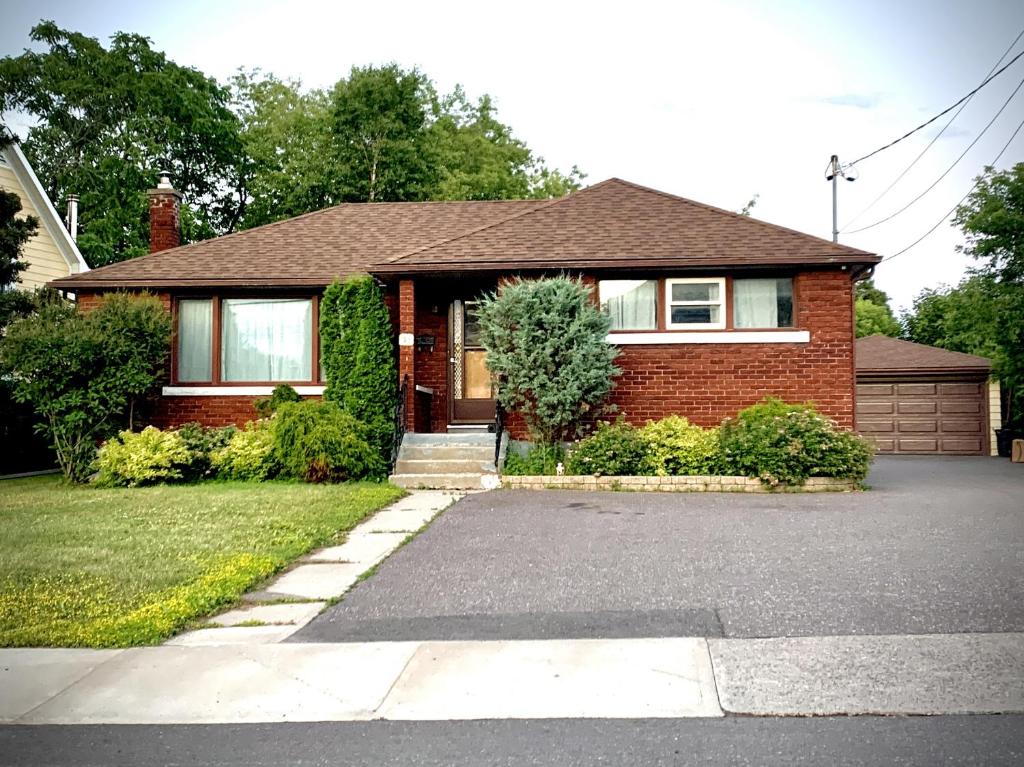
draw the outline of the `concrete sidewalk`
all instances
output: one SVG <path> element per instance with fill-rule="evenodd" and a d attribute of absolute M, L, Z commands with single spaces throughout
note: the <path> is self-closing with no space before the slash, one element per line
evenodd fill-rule
<path fill-rule="evenodd" d="M 793 639 L 731 639 L 671 638 L 649 639 L 231 645 L 143 648 L 119 651 L 24 649 L 0 650 L 0 722 L 26 724 L 151 724 L 315 721 L 715 717 L 730 713 L 752 715 L 1024 713 L 1024 634 L 964 634 L 960 635 L 808 637 Z"/>

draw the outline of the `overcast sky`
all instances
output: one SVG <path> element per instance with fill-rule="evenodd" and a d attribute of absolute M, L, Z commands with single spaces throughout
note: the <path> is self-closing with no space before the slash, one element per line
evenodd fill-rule
<path fill-rule="evenodd" d="M 831 190 L 823 175 L 831 153 L 849 162 L 903 134 L 976 87 L 1024 27 L 1024 3 L 1019 0 L 899 0 L 792 2 L 558 3 L 288 2 L 176 0 L 172 3 L 39 0 L 4 8 L 0 54 L 16 54 L 29 45 L 29 28 L 42 17 L 106 41 L 117 30 L 141 33 L 176 61 L 223 80 L 240 67 L 258 67 L 316 88 L 329 86 L 356 65 L 391 62 L 422 69 L 444 91 L 461 82 L 472 98 L 488 92 L 496 99 L 500 118 L 552 166 L 583 168 L 589 184 L 614 176 L 733 210 L 758 193 L 754 216 L 827 238 L 831 236 Z M 1024 116 L 1024 87 L 978 143 L 930 193 L 892 221 L 862 233 L 841 233 L 839 241 L 885 255 L 899 251 L 937 224 L 970 188 L 976 174 L 993 160 Z M 1024 77 L 1024 57 L 979 93 L 904 179 L 849 228 L 869 224 L 896 211 L 935 181 L 973 141 Z M 878 267 L 876 282 L 903 307 L 923 288 L 958 281 L 969 260 L 954 251 L 961 237 L 945 222 L 935 233 L 904 255 Z M 859 180 L 839 188 L 840 226 L 858 214 L 900 174 L 944 125 L 947 118 L 858 166 Z M 1024 129 L 999 160 L 1000 168 L 1024 160 Z M 1023 38 L 1006 60 L 1024 49 Z"/>

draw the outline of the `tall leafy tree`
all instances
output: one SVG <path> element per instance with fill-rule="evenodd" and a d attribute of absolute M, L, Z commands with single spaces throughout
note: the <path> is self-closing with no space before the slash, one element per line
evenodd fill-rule
<path fill-rule="evenodd" d="M 184 199 L 183 221 L 186 239 L 202 238 L 232 230 L 239 220 L 240 154 L 239 121 L 229 107 L 229 91 L 194 69 L 180 66 L 152 48 L 148 39 L 138 34 L 116 33 L 107 48 L 95 39 L 45 21 L 32 28 L 31 39 L 47 46 L 44 52 L 29 51 L 0 59 L 0 109 L 23 111 L 36 120 L 24 143 L 25 151 L 51 200 L 59 205 L 70 192 L 81 196 L 79 248 L 93 267 L 146 253 L 148 240 L 146 189 L 154 185 L 159 170 L 168 170 Z"/>
<path fill-rule="evenodd" d="M 32 302 L 30 293 L 16 289 L 20 279 L 20 273 L 28 266 L 21 258 L 24 246 L 38 229 L 38 219 L 32 216 L 18 217 L 23 206 L 17 194 L 0 189 L 0 334 L 12 318 L 28 312 Z"/>
<path fill-rule="evenodd" d="M 994 337 L 999 349 L 996 370 L 1006 393 L 1006 420 L 1013 428 L 1024 429 L 1024 163 L 1018 163 L 1002 172 L 987 166 L 967 201 L 958 208 L 953 222 L 963 230 L 968 240 L 962 251 L 979 262 L 979 272 L 992 280 L 996 315 Z"/>
<path fill-rule="evenodd" d="M 474 103 L 470 102 L 461 86 L 457 86 L 452 93 L 442 97 L 434 96 L 431 105 L 432 121 L 429 131 L 437 167 L 437 182 L 431 194 L 432 199 L 455 200 L 475 200 L 558 197 L 579 188 L 583 175 L 575 166 L 566 174 L 546 168 L 543 159 L 536 157 L 524 142 L 513 135 L 511 127 L 499 121 L 491 96 L 484 95 Z"/>
<path fill-rule="evenodd" d="M 865 280 L 856 284 L 855 297 L 856 336 L 861 337 L 878 334 L 896 337 L 901 334 L 901 328 L 890 307 L 888 295 L 874 285 L 873 280 Z"/>
<path fill-rule="evenodd" d="M 974 275 L 952 288 L 944 286 L 922 290 L 914 299 L 912 309 L 903 316 L 907 340 L 960 352 L 998 358 L 1000 351 L 996 338 L 998 321 L 998 287 L 990 277 Z"/>
<path fill-rule="evenodd" d="M 403 71 L 395 63 L 381 67 L 354 67 L 348 78 L 337 82 L 333 92 L 333 126 L 343 199 L 354 201 L 405 201 L 426 199 L 434 182 L 434 164 L 430 156 L 426 130 L 428 79 L 417 70 Z"/>
<path fill-rule="evenodd" d="M 340 199 L 339 166 L 333 144 L 331 101 L 327 94 L 319 90 L 303 91 L 299 81 L 284 80 L 255 71 L 240 71 L 231 81 L 233 104 L 241 122 L 241 139 L 245 165 L 240 228 L 249 228 L 333 205 Z"/>

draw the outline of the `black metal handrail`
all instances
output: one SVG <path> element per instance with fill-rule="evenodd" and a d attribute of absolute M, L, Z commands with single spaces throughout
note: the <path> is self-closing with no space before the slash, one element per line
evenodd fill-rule
<path fill-rule="evenodd" d="M 501 444 L 505 426 L 505 411 L 499 401 L 495 402 L 495 454 L 494 463 L 496 469 L 500 468 L 498 464 L 500 455 Z"/>
<path fill-rule="evenodd" d="M 405 433 L 405 416 L 409 377 L 407 373 L 403 377 L 398 396 L 395 408 L 394 423 L 394 427 L 388 471 L 392 473 L 396 464 L 399 450 Z"/>

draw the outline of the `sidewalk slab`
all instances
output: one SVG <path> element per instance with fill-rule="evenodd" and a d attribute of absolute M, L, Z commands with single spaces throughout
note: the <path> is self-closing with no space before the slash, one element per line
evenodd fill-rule
<path fill-rule="evenodd" d="M 381 561 L 403 542 L 408 535 L 404 533 L 365 533 L 359 530 L 349 534 L 348 539 L 341 545 L 320 550 L 307 557 L 307 561 L 314 562 L 347 562 L 360 564 L 367 568 Z"/>
<path fill-rule="evenodd" d="M 422 508 L 398 509 L 391 507 L 376 514 L 357 528 L 359 533 L 410 533 L 418 530 L 437 515 L 441 509 L 429 506 Z"/>
<path fill-rule="evenodd" d="M 99 723 L 152 724 L 369 720 L 419 645 L 415 643 L 377 643 L 357 645 L 280 645 L 196 647 L 156 647 L 127 650 L 93 671 L 85 681 L 68 689 L 19 720 L 22 724 L 95 724 Z"/>
<path fill-rule="evenodd" d="M 23 649 L 0 649 L 0 723 L 11 723 L 69 687 L 100 666 L 121 654 L 122 650 L 54 649 L 45 648 L 27 648 Z"/>
<path fill-rule="evenodd" d="M 261 604 L 240 607 L 210 618 L 211 622 L 224 627 L 229 627 L 252 621 L 258 621 L 268 624 L 289 624 L 304 625 L 322 611 L 327 603 L 320 601 L 315 602 L 306 602 L 271 604 Z"/>
<path fill-rule="evenodd" d="M 396 720 L 501 719 L 512 718 L 636 718 L 721 716 L 706 642 L 702 639 L 648 639 L 640 640 L 560 640 L 501 642 L 431 642 L 422 644 L 378 712 L 382 718 Z"/>
<path fill-rule="evenodd" d="M 722 707 L 726 712 L 753 715 L 907 714 L 971 714 L 1024 712 L 1024 634 L 954 634 L 950 635 L 839 636 L 762 639 L 709 639 L 709 644 Z"/>
<path fill-rule="evenodd" d="M 243 644 L 263 644 L 281 642 L 301 627 L 291 624 L 289 625 L 252 626 L 221 627 L 200 629 L 183 633 L 163 643 L 167 646 L 196 647 L 201 646 Z"/>
<path fill-rule="evenodd" d="M 361 564 L 323 564 L 301 565 L 279 577 L 264 590 L 270 594 L 320 600 L 333 598 L 344 594 L 358 579 L 361 574 L 368 568 Z"/>

